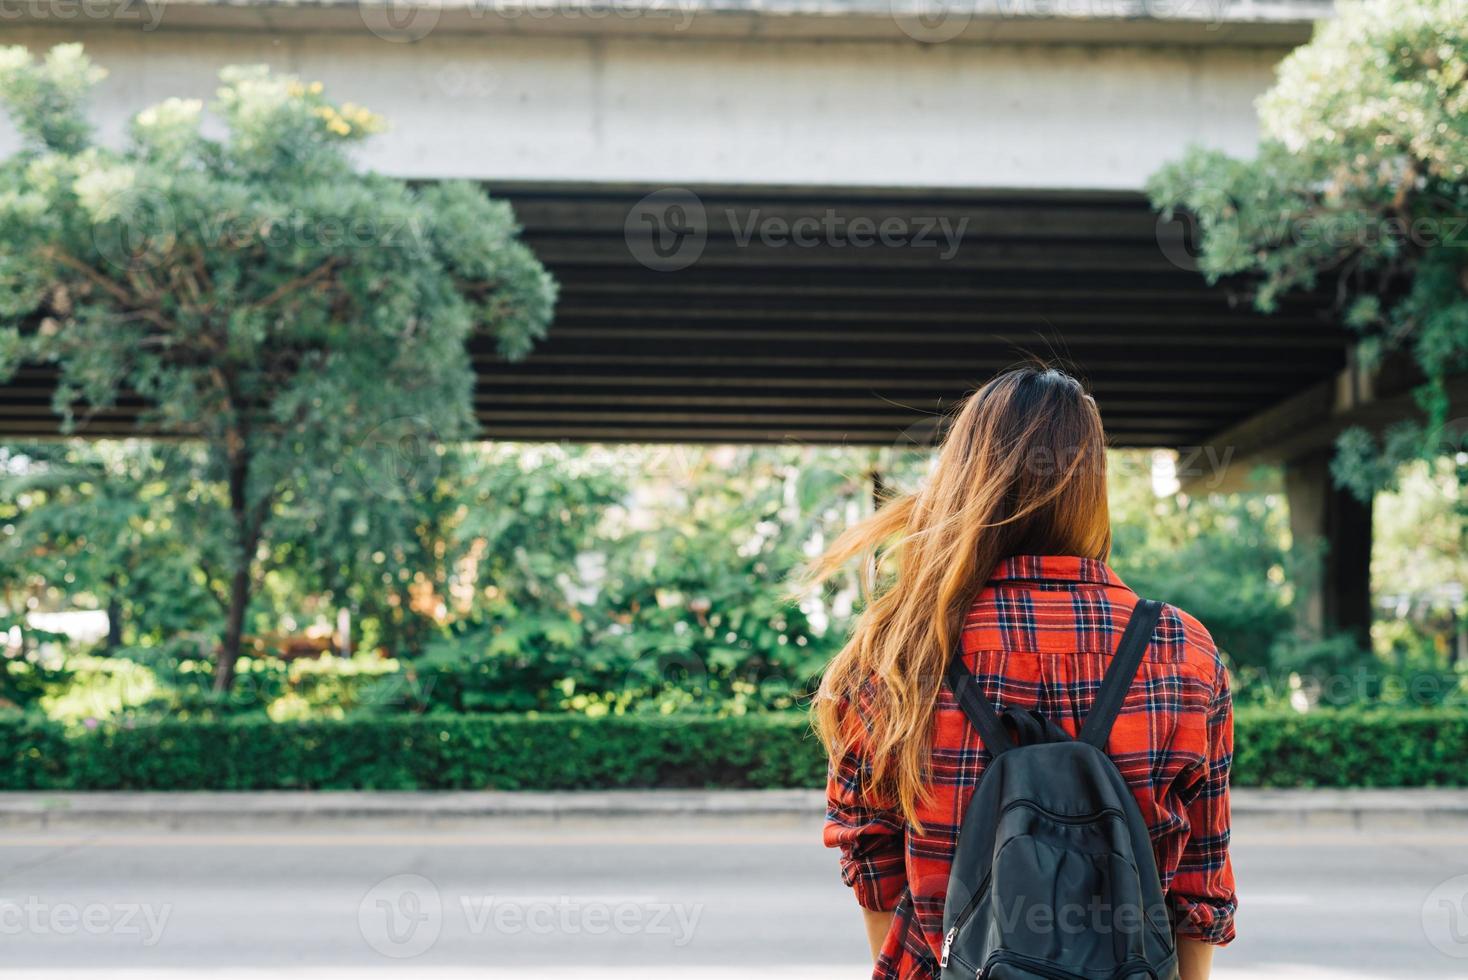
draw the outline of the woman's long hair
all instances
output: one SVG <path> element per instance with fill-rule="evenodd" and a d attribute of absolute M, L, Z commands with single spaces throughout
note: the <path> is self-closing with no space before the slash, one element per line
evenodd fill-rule
<path fill-rule="evenodd" d="M 859 555 L 875 565 L 865 607 L 845 648 L 829 663 L 813 706 L 814 725 L 832 759 L 839 760 L 860 740 L 870 768 L 863 774 L 866 790 L 897 805 L 915 827 L 917 806 L 926 798 L 932 721 L 947 661 L 954 654 L 966 612 L 1001 560 L 1019 554 L 1076 555 L 1106 561 L 1111 539 L 1106 483 L 1105 439 L 1097 405 L 1076 379 L 1056 369 L 1027 367 L 1000 374 L 969 397 L 945 434 L 934 470 L 918 492 L 893 498 L 868 518 L 845 531 L 812 569 L 813 581 L 829 579 Z"/>

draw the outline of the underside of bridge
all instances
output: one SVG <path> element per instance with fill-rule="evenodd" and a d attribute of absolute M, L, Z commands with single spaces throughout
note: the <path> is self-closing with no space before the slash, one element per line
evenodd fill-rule
<path fill-rule="evenodd" d="M 1412 379 L 1360 373 L 1352 367 L 1348 338 L 1324 296 L 1293 297 L 1273 316 L 1260 315 L 1225 286 L 1209 286 L 1193 265 L 1187 223 L 1160 223 L 1141 194 L 1120 192 L 866 190 L 843 188 L 490 185 L 492 193 L 513 201 L 529 242 L 562 285 L 557 315 L 548 338 L 520 364 L 502 363 L 488 340 L 474 345 L 477 411 L 485 436 L 496 439 L 893 445 L 931 443 L 944 413 L 994 372 L 1038 354 L 1082 375 L 1098 398 L 1113 446 L 1192 448 L 1196 472 L 1182 474 L 1212 489 L 1238 488 L 1257 461 L 1283 463 L 1296 537 L 1328 542 L 1321 591 L 1307 618 L 1316 627 L 1362 629 L 1369 621 L 1370 511 L 1331 486 L 1327 465 L 1330 441 L 1343 425 L 1399 417 Z M 55 375 L 34 367 L 0 390 L 0 435 L 25 438 L 59 431 L 49 403 Z M 126 401 L 90 417 L 80 435 L 136 434 L 140 403 Z"/>
<path fill-rule="evenodd" d="M 1343 369 L 1348 338 L 1323 302 L 1293 298 L 1276 316 L 1261 316 L 1222 287 L 1210 287 L 1191 265 L 1185 224 L 1159 222 L 1141 195 L 1128 193 L 921 191 L 720 187 L 688 188 L 491 186 L 514 203 L 529 242 L 562 285 L 557 315 L 548 338 L 521 364 L 501 363 L 488 340 L 474 347 L 478 413 L 486 437 L 507 439 L 885 444 L 931 434 L 934 419 L 994 372 L 1031 354 L 1057 360 L 1081 374 L 1094 390 L 1117 446 L 1196 446 Z M 0 429 L 13 436 L 56 432 L 49 372 L 35 368 L 0 393 Z M 126 402 L 90 418 L 85 435 L 133 432 L 139 403 Z"/>

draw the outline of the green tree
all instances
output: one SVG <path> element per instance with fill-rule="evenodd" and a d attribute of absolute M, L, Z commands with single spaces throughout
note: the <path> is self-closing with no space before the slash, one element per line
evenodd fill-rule
<path fill-rule="evenodd" d="M 796 600 L 791 596 L 808 562 L 841 530 L 873 507 L 872 471 L 882 470 L 889 481 L 900 482 L 912 469 L 906 456 L 823 448 L 722 446 L 678 449 L 659 454 L 658 480 L 642 484 L 642 507 L 652 515 L 646 526 L 625 528 L 609 560 L 600 595 L 600 616 L 606 624 L 597 646 L 611 655 L 621 676 L 611 678 L 611 693 L 654 710 L 790 707 L 809 692 L 826 663 L 845 638 L 846 619 L 858 597 L 854 586 Z"/>
<path fill-rule="evenodd" d="M 207 478 L 220 482 L 230 551 L 223 640 L 214 679 L 221 690 L 230 687 L 250 599 L 269 564 L 280 514 L 330 487 L 346 467 L 374 467 L 375 445 L 390 443 L 403 425 L 437 440 L 461 439 L 472 431 L 470 339 L 485 333 L 503 357 L 522 357 L 549 324 L 555 284 L 521 241 L 510 209 L 465 182 L 421 188 L 353 168 L 348 147 L 382 127 L 379 119 L 360 107 L 328 101 L 320 86 L 252 67 L 226 69 L 212 109 L 226 134 L 217 140 L 201 132 L 202 103 L 174 98 L 136 115 L 121 152 L 94 145 L 84 112 L 87 92 L 102 75 L 75 44 L 55 49 L 39 64 L 21 48 L 0 49 L 0 97 L 25 141 L 25 149 L 0 165 L 0 378 L 26 363 L 55 363 L 61 374 L 55 402 L 68 427 L 128 395 L 145 400 L 149 428 L 196 439 L 206 448 Z"/>
<path fill-rule="evenodd" d="M 1274 656 L 1282 642 L 1290 641 L 1294 628 L 1292 608 L 1294 569 L 1289 561 L 1287 512 L 1279 493 L 1255 492 L 1224 495 L 1156 494 L 1152 484 L 1152 453 L 1118 450 L 1110 454 L 1109 492 L 1113 532 L 1112 564 L 1122 578 L 1141 595 L 1173 603 L 1197 616 L 1235 667 L 1266 674 L 1276 667 Z"/>
<path fill-rule="evenodd" d="M 1391 647 L 1411 653 L 1429 665 L 1459 665 L 1468 671 L 1468 551 L 1463 546 L 1463 516 L 1459 507 L 1457 460 L 1445 459 L 1410 464 L 1398 478 L 1398 487 L 1380 497 L 1374 531 L 1373 577 L 1378 604 L 1394 606 L 1395 615 L 1381 629 Z"/>
<path fill-rule="evenodd" d="M 418 710 L 430 707 L 466 711 L 559 710 L 568 683 L 579 692 L 607 675 L 612 658 L 594 634 L 604 617 L 596 606 L 603 563 L 620 547 L 620 534 L 608 525 L 608 515 L 628 503 L 626 458 L 638 451 L 571 446 L 522 444 L 462 448 L 446 454 L 435 497 L 419 527 L 425 559 L 409 575 L 398 576 L 401 598 L 388 613 L 406 611 L 408 623 L 437 625 L 440 636 L 407 668 L 410 688 L 389 684 L 384 701 Z M 385 580 L 390 570 L 378 566 Z"/>
<path fill-rule="evenodd" d="M 1447 379 L 1468 369 L 1468 24 L 1461 0 L 1373 0 L 1339 4 L 1336 18 L 1321 23 L 1311 41 L 1280 64 L 1276 85 L 1258 102 L 1263 138 L 1253 159 L 1243 160 L 1198 147 L 1154 176 L 1149 187 L 1155 205 L 1168 214 L 1183 207 L 1195 216 L 1202 234 L 1200 268 L 1211 281 L 1237 276 L 1251 285 L 1257 308 L 1271 312 L 1288 293 L 1328 285 L 1342 298 L 1344 322 L 1359 335 L 1358 351 L 1369 366 L 1395 350 L 1408 351 L 1426 379 L 1415 394 L 1425 417 L 1396 425 L 1379 439 L 1358 428 L 1342 435 L 1334 468 L 1337 480 L 1364 498 L 1389 482 L 1404 459 L 1462 449 L 1463 432 L 1452 431 Z"/>
<path fill-rule="evenodd" d="M 210 516 L 199 504 L 207 490 L 190 482 L 199 453 L 190 447 L 87 442 L 13 445 L 0 454 L 0 582 L 5 583 L 10 613 L 23 613 L 29 598 L 49 592 L 63 593 L 67 601 L 86 596 L 109 615 L 108 649 L 126 642 L 161 641 L 183 632 L 216 628 L 226 611 L 216 602 L 203 570 L 218 566 L 220 537 L 199 524 Z"/>
<path fill-rule="evenodd" d="M 295 570 L 301 583 L 318 583 L 359 616 L 365 642 L 381 644 L 398 656 L 417 656 L 434 639 L 452 629 L 457 649 L 488 649 L 491 637 L 516 660 L 537 658 L 540 639 L 552 625 L 559 629 L 582 618 L 580 560 L 604 547 L 600 530 L 603 514 L 627 494 L 621 473 L 603 464 L 606 454 L 583 446 L 471 445 L 431 447 L 432 459 L 421 464 L 408 507 L 393 503 L 388 497 L 343 491 L 324 495 L 298 511 L 299 522 L 281 537 L 289 551 L 282 564 Z"/>

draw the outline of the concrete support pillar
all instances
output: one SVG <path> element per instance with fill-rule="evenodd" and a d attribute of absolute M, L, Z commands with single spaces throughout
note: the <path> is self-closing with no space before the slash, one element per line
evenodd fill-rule
<path fill-rule="evenodd" d="M 1313 636 L 1342 631 L 1354 633 L 1367 643 L 1371 619 L 1370 564 L 1372 541 L 1372 505 L 1360 502 L 1354 495 L 1335 486 L 1328 467 L 1333 450 L 1326 448 L 1289 461 L 1285 465 L 1285 485 L 1289 508 L 1293 548 L 1298 559 L 1300 580 L 1299 625 Z"/>

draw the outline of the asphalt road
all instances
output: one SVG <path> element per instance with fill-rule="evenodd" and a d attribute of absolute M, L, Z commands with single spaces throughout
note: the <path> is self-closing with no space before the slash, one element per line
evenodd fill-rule
<path fill-rule="evenodd" d="M 258 832 L 237 826 L 208 831 L 111 830 L 0 831 L 0 975 L 7 977 L 355 977 L 366 973 L 407 977 L 605 978 L 609 980 L 858 979 L 866 975 L 857 912 L 836 872 L 834 857 L 819 846 L 817 822 L 789 817 L 502 819 L 431 827 L 313 824 Z M 1379 832 L 1293 831 L 1238 826 L 1235 859 L 1243 901 L 1238 942 L 1217 956 L 1217 977 L 1311 979 L 1468 976 L 1468 833 L 1463 830 Z"/>

